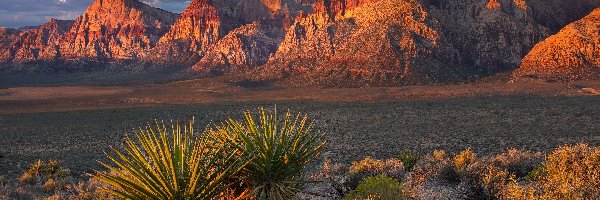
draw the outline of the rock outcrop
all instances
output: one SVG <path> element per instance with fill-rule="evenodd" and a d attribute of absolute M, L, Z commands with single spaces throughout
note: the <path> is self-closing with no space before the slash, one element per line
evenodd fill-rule
<path fill-rule="evenodd" d="M 316 3 L 313 14 L 300 14 L 288 31 L 284 40 L 275 54 L 261 72 L 264 78 L 273 79 L 289 77 L 293 77 L 292 84 L 315 85 L 357 86 L 362 85 L 392 85 L 433 83 L 451 79 L 455 76 L 459 76 L 458 68 L 460 62 L 457 51 L 452 47 L 440 33 L 438 24 L 418 1 L 374 0 L 333 1 L 323 0 Z"/>
<path fill-rule="evenodd" d="M 443 33 L 458 50 L 464 65 L 470 68 L 475 75 L 515 69 L 519 66 L 521 60 L 535 44 L 551 34 L 547 28 L 536 23 L 531 13 L 533 12 L 524 0 L 467 0 L 433 1 L 429 2 L 430 11 L 440 22 Z"/>
<path fill-rule="evenodd" d="M 587 16 L 575 22 L 568 25 L 559 32 L 536 45 L 524 58 L 520 67 L 515 73 L 515 77 L 528 77 L 550 79 L 562 81 L 569 80 L 574 80 L 596 78 L 600 78 L 600 8 L 597 8 Z"/>
<path fill-rule="evenodd" d="M 202 71 L 209 68 L 216 67 L 226 71 L 227 66 L 232 65 L 233 68 L 237 68 L 244 64 L 251 66 L 264 63 L 272 51 L 272 46 L 277 44 L 273 40 L 280 40 L 284 36 L 275 34 L 282 30 L 270 30 L 286 28 L 291 23 L 289 18 L 286 22 L 286 16 L 294 15 L 300 7 L 295 1 L 269 0 L 227 0 L 223 1 L 209 0 L 193 0 L 167 34 L 161 38 L 158 47 L 154 49 L 149 59 L 158 62 L 165 62 L 169 63 L 178 62 L 193 64 L 200 62 L 194 69 Z M 251 49 L 258 44 L 267 45 L 266 47 L 257 46 L 262 49 Z"/>
<path fill-rule="evenodd" d="M 14 57 L 13 62 L 24 62 L 38 60 L 54 61 L 60 57 L 59 45 L 59 41 L 61 38 L 70 28 L 73 25 L 74 21 L 70 20 L 61 20 L 51 19 L 50 21 L 37 28 L 27 31 L 22 33 L 20 39 L 20 46 Z"/>
<path fill-rule="evenodd" d="M 0 47 L 3 51 L 0 60 L 18 63 L 38 60 L 53 61 L 60 56 L 58 43 L 60 39 L 69 29 L 74 22 L 70 20 L 60 20 L 52 19 L 48 22 L 38 27 L 32 27 L 25 29 L 16 29 L 1 31 L 0 32 L 2 47 Z"/>
<path fill-rule="evenodd" d="M 20 31 L 16 29 L 10 28 L 0 28 L 0 63 L 11 63 L 15 53 L 19 47 L 19 43 L 18 43 L 20 39 L 19 36 Z"/>
<path fill-rule="evenodd" d="M 261 20 L 250 24 L 247 24 L 230 32 L 207 50 L 204 57 L 198 63 L 193 66 L 193 71 L 213 75 L 226 73 L 247 70 L 265 64 L 268 60 L 271 54 L 275 52 L 277 48 L 283 39 L 285 31 L 282 27 L 283 23 L 276 20 L 284 20 L 280 18 L 276 19 Z"/>
<path fill-rule="evenodd" d="M 107 61 L 130 60 L 145 56 L 146 52 L 155 46 L 159 39 L 166 33 L 177 18 L 177 15 L 160 9 L 149 6 L 136 0 L 96 0 L 91 4 L 83 15 L 76 19 L 73 26 L 60 41 L 60 51 L 61 57 L 66 60 L 81 59 L 87 59 L 101 61 Z"/>

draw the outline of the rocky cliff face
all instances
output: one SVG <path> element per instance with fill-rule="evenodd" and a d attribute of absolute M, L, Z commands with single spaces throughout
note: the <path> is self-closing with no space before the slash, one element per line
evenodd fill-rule
<path fill-rule="evenodd" d="M 244 64 L 249 64 L 253 66 L 267 59 L 270 52 L 265 49 L 272 49 L 273 41 L 283 37 L 273 34 L 282 30 L 269 30 L 285 28 L 285 24 L 291 24 L 290 20 L 285 18 L 296 13 L 300 6 L 293 1 L 279 0 L 227 0 L 223 1 L 209 0 L 194 0 L 182 14 L 170 31 L 161 38 L 158 46 L 149 58 L 158 62 L 181 62 L 194 64 L 199 61 L 201 62 L 193 68 L 202 71 L 211 67 L 225 68 L 231 64 L 233 68 L 237 68 Z M 264 47 L 259 45 L 259 49 L 252 49 L 259 44 L 268 45 Z M 168 58 L 178 58 L 174 60 Z"/>
<path fill-rule="evenodd" d="M 14 57 L 15 52 L 18 47 L 19 35 L 20 31 L 16 29 L 10 28 L 0 28 L 0 63 L 10 63 Z"/>
<path fill-rule="evenodd" d="M 454 76 L 459 74 L 457 67 L 460 62 L 457 51 L 452 47 L 440 33 L 438 24 L 418 1 L 375 0 L 371 1 L 362 0 L 348 1 L 318 1 L 314 9 L 315 13 L 299 15 L 295 22 L 289 29 L 284 40 L 265 68 L 261 73 L 269 78 L 277 78 L 294 77 L 295 83 L 305 85 L 345 85 L 349 86 L 366 85 L 389 85 L 430 83 L 450 79 L 447 75 Z"/>
<path fill-rule="evenodd" d="M 282 27 L 282 18 L 276 19 L 261 20 L 250 24 L 247 24 L 230 32 L 207 50 L 205 55 L 198 63 L 193 66 L 193 70 L 200 73 L 219 74 L 245 70 L 265 64 L 270 56 L 277 48 L 283 39 L 285 31 Z"/>
<path fill-rule="evenodd" d="M 600 78 L 600 8 L 597 8 L 587 16 L 567 26 L 554 35 L 536 45 L 524 58 L 520 67 L 514 74 L 518 77 L 535 77 L 559 80 L 571 80 L 595 78 Z"/>
<path fill-rule="evenodd" d="M 4 52 L 2 54 L 0 60 L 9 61 L 16 63 L 38 60 L 54 61 L 60 54 L 58 51 L 58 43 L 60 39 L 69 29 L 74 22 L 70 20 L 61 20 L 51 19 L 50 21 L 38 27 L 34 27 L 20 30 L 12 29 L 5 30 L 0 32 L 2 47 L 0 47 Z"/>
<path fill-rule="evenodd" d="M 521 60 L 536 43 L 547 37 L 550 33 L 547 28 L 536 23 L 532 15 L 532 10 L 524 0 L 453 0 L 448 1 L 429 1 L 429 7 L 435 18 L 439 20 L 442 27 L 443 33 L 458 50 L 465 66 L 470 67 L 475 74 L 484 73 L 491 73 L 504 70 L 514 69 L 519 66 Z"/>
<path fill-rule="evenodd" d="M 151 7 L 136 0 L 96 0 L 90 6 L 83 15 L 76 19 L 73 26 L 60 42 L 60 53 L 63 58 L 67 60 L 76 59 L 89 59 L 103 61 L 126 60 L 135 59 L 144 56 L 148 50 L 155 46 L 161 36 L 167 32 L 176 19 L 177 15 L 163 10 Z"/>
<path fill-rule="evenodd" d="M 37 28 L 22 33 L 20 39 L 20 46 L 14 57 L 13 62 L 23 62 L 35 60 L 39 60 L 54 61 L 60 57 L 59 46 L 59 40 L 70 28 L 73 25 L 74 21 L 70 20 L 61 20 L 51 19 L 50 21 Z"/>

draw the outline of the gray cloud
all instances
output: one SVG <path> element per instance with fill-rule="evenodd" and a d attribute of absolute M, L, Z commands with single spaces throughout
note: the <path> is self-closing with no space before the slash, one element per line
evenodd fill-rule
<path fill-rule="evenodd" d="M 12 27 L 33 26 L 43 24 L 52 18 L 61 19 L 74 19 L 81 15 L 94 0 L 2 0 L 0 3 L 0 27 Z M 189 5 L 189 0 L 141 0 L 144 2 L 152 6 L 179 13 Z"/>

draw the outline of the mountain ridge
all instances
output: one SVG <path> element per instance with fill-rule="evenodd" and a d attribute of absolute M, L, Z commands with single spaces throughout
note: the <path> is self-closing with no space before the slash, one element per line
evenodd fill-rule
<path fill-rule="evenodd" d="M 52 71 L 64 69 L 83 70 L 131 70 L 136 71 L 184 68 L 180 73 L 193 77 L 213 76 L 233 73 L 254 80 L 282 81 L 292 84 L 330 86 L 387 86 L 433 84 L 458 82 L 509 70 L 523 71 L 539 43 L 557 33 L 569 23 L 582 18 L 591 10 L 600 6 L 600 0 L 579 0 L 566 6 L 565 2 L 557 0 L 370 0 L 308 0 L 304 1 L 286 0 L 193 0 L 181 14 L 171 13 L 136 0 L 95 0 L 81 16 L 74 20 L 52 20 L 41 26 L 18 29 L 0 28 L 0 70 L 19 71 Z"/>

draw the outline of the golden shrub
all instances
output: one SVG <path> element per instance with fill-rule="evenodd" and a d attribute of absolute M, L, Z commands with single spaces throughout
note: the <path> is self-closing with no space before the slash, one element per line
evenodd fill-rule
<path fill-rule="evenodd" d="M 350 174 L 362 173 L 374 176 L 383 173 L 383 172 L 385 168 L 385 164 L 383 161 L 375 159 L 369 156 L 368 156 L 358 162 L 353 162 L 349 170 Z"/>
<path fill-rule="evenodd" d="M 600 147 L 593 148 L 583 144 L 564 146 L 560 147 L 547 156 L 539 176 L 532 181 L 524 185 L 510 184 L 501 193 L 502 198 L 507 199 L 592 199 L 600 197 Z"/>
<path fill-rule="evenodd" d="M 559 148 L 547 156 L 544 167 L 545 173 L 540 177 L 539 181 L 545 197 L 565 199 L 584 199 L 590 197 L 600 197 L 600 147 L 592 148 L 584 144 L 580 144 L 572 146 L 564 146 Z"/>
<path fill-rule="evenodd" d="M 44 190 L 48 191 L 48 192 L 57 190 L 58 188 L 59 190 L 59 185 L 57 181 L 51 178 L 47 180 L 43 185 Z"/>
<path fill-rule="evenodd" d="M 467 149 L 462 151 L 457 155 L 453 158 L 454 165 L 458 171 L 465 171 L 471 166 L 476 164 L 477 162 L 477 158 L 475 154 L 471 151 L 471 148 L 467 148 Z"/>

